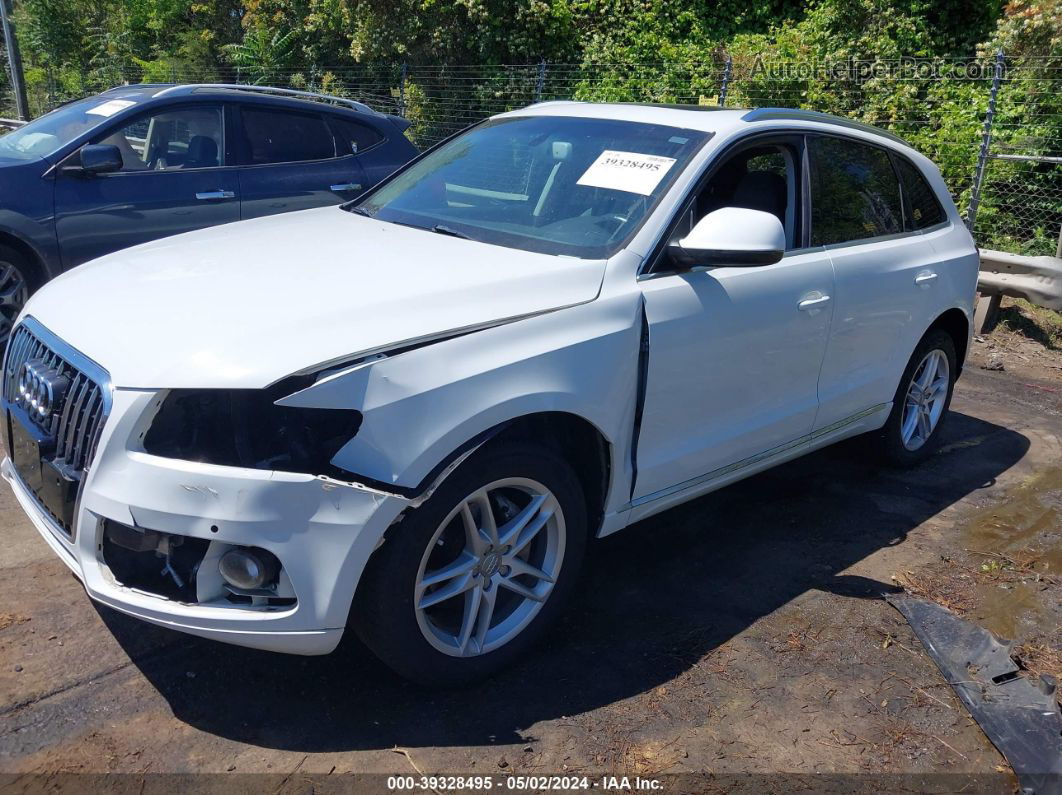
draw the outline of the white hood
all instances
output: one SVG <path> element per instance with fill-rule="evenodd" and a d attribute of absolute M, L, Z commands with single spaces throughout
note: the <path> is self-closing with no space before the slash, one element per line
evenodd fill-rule
<path fill-rule="evenodd" d="M 97 259 L 58 277 L 31 299 L 25 312 L 109 371 L 116 388 L 260 388 L 295 372 L 353 355 L 590 301 L 598 295 L 605 263 L 523 252 L 380 222 L 330 207 L 226 225 L 152 242 Z"/>

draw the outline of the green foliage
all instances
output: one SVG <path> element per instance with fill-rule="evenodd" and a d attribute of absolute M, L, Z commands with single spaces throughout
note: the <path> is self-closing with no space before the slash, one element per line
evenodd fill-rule
<path fill-rule="evenodd" d="M 271 84 L 282 84 L 288 81 L 291 68 L 296 60 L 296 31 L 283 32 L 279 30 L 271 32 L 264 28 L 254 28 L 247 33 L 242 42 L 226 45 L 224 49 L 229 61 L 239 70 L 237 74 L 245 82 L 258 85 Z"/>
<path fill-rule="evenodd" d="M 1014 0 L 1002 9 L 1000 0 L 709 0 L 14 0 L 31 104 L 36 114 L 61 101 L 126 81 L 212 81 L 230 79 L 324 90 L 396 107 L 401 63 L 409 64 L 404 111 L 415 123 L 410 135 L 426 144 L 484 115 L 552 96 L 594 100 L 717 103 L 727 56 L 732 59 L 728 106 L 788 106 L 830 111 L 893 129 L 937 162 L 961 208 L 968 203 L 991 82 L 990 70 L 972 79 L 955 67 L 955 59 L 978 57 L 988 64 L 1000 46 L 1008 53 L 1008 71 L 999 95 L 992 151 L 1058 155 L 1062 150 L 1062 93 L 1052 90 L 1062 69 L 1062 0 Z M 988 165 L 978 224 L 981 245 L 1050 254 L 1062 215 L 1062 167 L 994 159 Z M 902 58 L 933 66 L 929 72 L 897 70 Z M 540 93 L 536 65 L 541 58 L 551 63 Z"/>

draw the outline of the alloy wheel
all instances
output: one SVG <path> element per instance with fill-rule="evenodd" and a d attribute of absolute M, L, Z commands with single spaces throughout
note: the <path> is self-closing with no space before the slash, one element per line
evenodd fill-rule
<path fill-rule="evenodd" d="M 517 637 L 537 615 L 551 593 L 564 560 L 565 530 L 563 513 L 556 497 L 542 484 L 528 478 L 508 478 L 492 482 L 469 495 L 450 511 L 433 535 L 422 558 L 414 586 L 414 603 L 417 621 L 424 637 L 434 648 L 450 656 L 471 657 L 491 652 Z"/>
<path fill-rule="evenodd" d="M 927 354 L 915 371 L 907 390 L 900 431 L 902 441 L 905 448 L 912 451 L 919 449 L 928 441 L 940 421 L 946 404 L 950 382 L 950 371 L 948 359 L 945 353 L 937 348 Z"/>

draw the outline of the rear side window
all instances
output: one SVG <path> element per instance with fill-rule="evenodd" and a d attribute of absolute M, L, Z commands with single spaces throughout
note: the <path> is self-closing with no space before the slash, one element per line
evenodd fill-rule
<path fill-rule="evenodd" d="M 330 123 L 335 134 L 336 141 L 337 155 L 342 156 L 353 153 L 363 152 L 383 140 L 383 136 L 374 128 L 343 118 L 331 117 Z"/>
<path fill-rule="evenodd" d="M 808 141 L 811 166 L 811 244 L 815 246 L 849 242 L 902 232 L 902 218 L 899 184 L 889 156 L 884 150 L 845 139 L 815 136 Z"/>
<path fill-rule="evenodd" d="M 896 156 L 895 161 L 904 195 L 905 223 L 905 231 L 920 230 L 944 222 L 946 215 L 936 196 L 918 169 L 902 157 Z"/>
<path fill-rule="evenodd" d="M 243 126 L 244 148 L 243 161 L 247 164 L 262 164 L 294 162 L 325 159 L 335 157 L 335 144 L 331 133 L 323 118 L 319 115 L 260 108 L 241 108 Z"/>

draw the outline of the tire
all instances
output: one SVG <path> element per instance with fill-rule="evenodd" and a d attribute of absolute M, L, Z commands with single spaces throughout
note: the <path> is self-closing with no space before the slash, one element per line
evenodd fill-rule
<path fill-rule="evenodd" d="M 15 321 L 29 297 L 40 285 L 36 270 L 18 251 L 0 243 L 0 352 L 6 346 Z"/>
<path fill-rule="evenodd" d="M 570 465 L 553 450 L 535 443 L 495 443 L 477 452 L 452 473 L 429 499 L 388 530 L 386 540 L 370 561 L 359 584 L 348 622 L 366 645 L 387 665 L 404 677 L 427 686 L 455 686 L 481 680 L 518 660 L 559 616 L 574 588 L 585 552 L 587 537 L 586 505 L 579 481 Z M 498 530 L 490 542 L 484 509 L 488 504 Z"/>
<path fill-rule="evenodd" d="M 958 368 L 954 341 L 950 335 L 940 330 L 930 330 L 916 347 L 898 385 L 890 415 L 879 436 L 879 444 L 882 455 L 888 463 L 901 467 L 912 467 L 926 460 L 939 449 L 941 429 L 948 415 Z M 923 381 L 928 373 L 924 366 L 937 368 L 929 386 L 938 385 L 933 392 L 939 396 L 929 401 L 924 394 L 913 397 L 914 403 L 908 400 L 916 376 Z M 922 425 L 917 415 L 925 414 L 926 425 Z M 939 368 L 947 366 L 946 382 Z M 912 432 L 912 416 L 908 409 L 909 405 L 915 415 Z"/>

